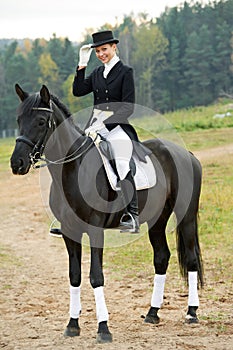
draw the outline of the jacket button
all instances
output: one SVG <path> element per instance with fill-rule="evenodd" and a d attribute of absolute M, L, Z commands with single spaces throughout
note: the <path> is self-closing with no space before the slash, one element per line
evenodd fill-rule
<path fill-rule="evenodd" d="M 108 90 L 105 90 L 106 93 L 108 93 Z"/>
<path fill-rule="evenodd" d="M 109 106 L 107 106 L 106 108 L 108 111 L 109 107 Z"/>

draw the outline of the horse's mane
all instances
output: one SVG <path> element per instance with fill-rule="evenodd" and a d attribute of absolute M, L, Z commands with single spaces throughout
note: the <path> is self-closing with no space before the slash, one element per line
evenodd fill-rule
<path fill-rule="evenodd" d="M 38 93 L 31 94 L 20 104 L 18 108 L 18 112 L 19 114 L 23 111 L 32 109 L 34 107 L 38 107 L 41 100 L 39 91 Z M 51 100 L 61 109 L 64 114 L 66 118 L 68 118 L 72 115 L 69 109 L 60 101 L 58 97 L 52 94 L 51 95 Z"/>
<path fill-rule="evenodd" d="M 62 102 L 59 99 L 56 95 L 51 94 L 51 99 L 57 106 L 57 107 L 61 109 L 65 116 L 65 117 L 70 119 L 70 121 L 72 120 L 73 125 L 78 132 L 83 135 L 85 135 L 84 131 L 77 126 L 74 122 L 72 116 L 72 114 L 67 106 Z"/>
<path fill-rule="evenodd" d="M 69 109 L 64 103 L 60 101 L 58 97 L 55 95 L 51 94 L 51 99 L 63 112 L 67 119 L 68 118 L 72 115 L 72 114 Z"/>

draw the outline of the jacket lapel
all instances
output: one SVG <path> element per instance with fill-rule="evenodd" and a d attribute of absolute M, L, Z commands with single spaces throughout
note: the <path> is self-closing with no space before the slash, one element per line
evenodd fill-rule
<path fill-rule="evenodd" d="M 121 61 L 118 61 L 115 65 L 110 71 L 107 76 L 106 80 L 107 84 L 114 80 L 119 74 L 123 64 Z"/>

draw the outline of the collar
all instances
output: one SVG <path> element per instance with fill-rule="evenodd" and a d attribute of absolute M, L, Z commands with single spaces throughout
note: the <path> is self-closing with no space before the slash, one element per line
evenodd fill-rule
<path fill-rule="evenodd" d="M 104 73 L 103 71 L 104 78 L 106 78 L 109 72 L 115 65 L 120 59 L 117 55 L 116 53 L 109 62 L 104 64 Z"/>

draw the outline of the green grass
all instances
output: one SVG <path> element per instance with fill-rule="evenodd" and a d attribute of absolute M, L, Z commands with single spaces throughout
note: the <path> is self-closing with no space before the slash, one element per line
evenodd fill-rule
<path fill-rule="evenodd" d="M 15 143 L 15 139 L 11 138 L 7 138 L 5 139 L 0 139 L 0 172 L 3 172 L 7 170 L 5 169 L 9 169 L 10 159 L 11 154 L 14 148 Z"/>
<path fill-rule="evenodd" d="M 169 121 L 176 129 L 178 131 L 188 131 L 208 129 L 215 129 L 227 127 L 233 127 L 233 105 L 232 101 L 225 101 L 221 100 L 217 103 L 206 107 L 195 107 L 170 113 L 164 115 Z M 215 118 L 216 115 L 222 115 L 228 113 L 232 114 L 223 118 Z"/>
<path fill-rule="evenodd" d="M 233 102 L 223 100 L 218 103 L 207 107 L 196 107 L 164 114 L 162 115 L 154 112 L 149 116 L 145 116 L 141 118 L 136 118 L 131 121 L 137 130 L 140 139 L 144 140 L 156 137 L 160 137 L 169 139 L 183 145 L 192 150 L 199 150 L 229 143 L 233 140 Z M 227 113 L 231 113 L 231 116 L 220 118 L 213 118 L 217 114 L 224 114 Z"/>
<path fill-rule="evenodd" d="M 214 271 L 214 275 L 217 280 L 222 278 L 222 273 L 224 268 L 224 278 L 233 284 L 233 278 L 232 273 L 231 262 L 233 250 L 232 221 L 233 214 L 232 197 L 233 171 L 233 165 L 232 158 L 227 155 L 203 165 L 203 181 L 200 205 L 200 234 L 203 246 L 204 246 L 206 256 L 211 255 L 211 261 L 216 268 Z"/>
<path fill-rule="evenodd" d="M 188 149 L 193 151 L 207 149 L 215 147 L 222 146 L 232 143 L 233 143 L 233 128 L 220 128 L 222 129 L 217 129 L 203 130 L 197 131 L 197 130 L 190 132 L 183 132 L 179 133 L 185 144 Z"/>

